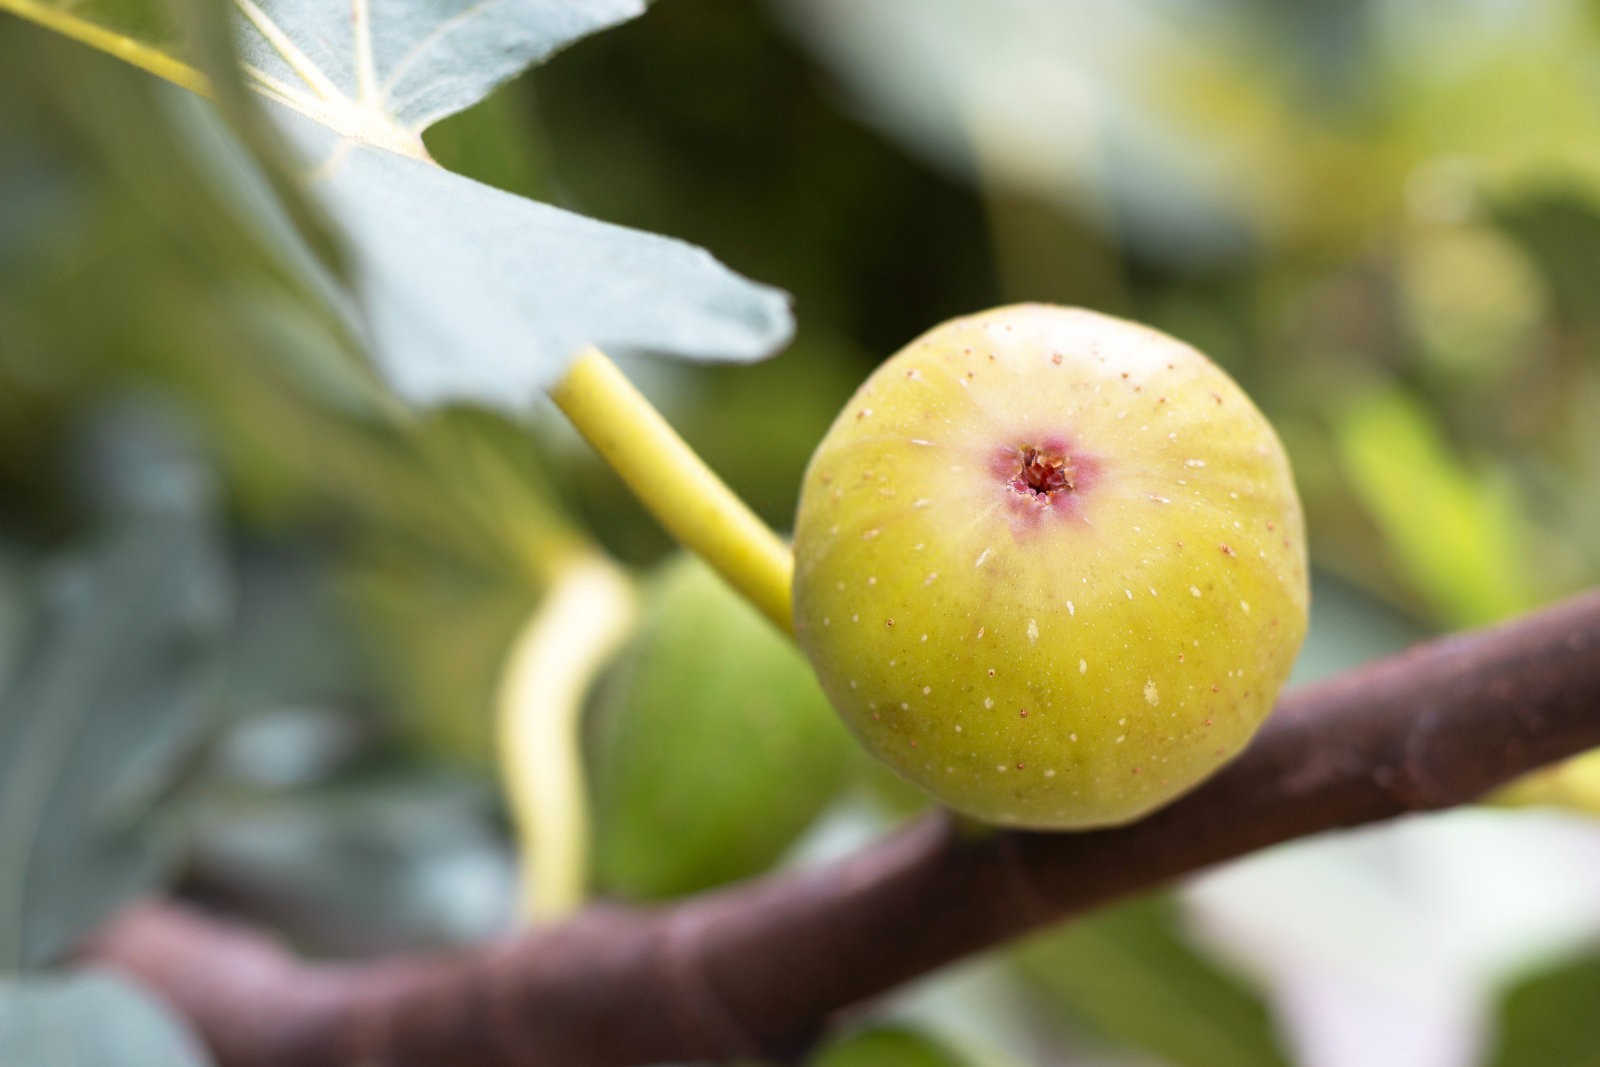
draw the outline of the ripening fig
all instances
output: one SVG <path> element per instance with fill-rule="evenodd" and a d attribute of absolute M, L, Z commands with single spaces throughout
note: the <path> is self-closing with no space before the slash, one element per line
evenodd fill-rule
<path fill-rule="evenodd" d="M 957 319 L 931 330 L 883 364 L 860 388 L 815 452 L 803 483 L 795 537 L 795 628 L 829 698 L 870 751 L 948 806 L 986 822 L 1034 828 L 1079 828 L 1130 821 L 1189 788 L 1239 750 L 1269 711 L 1299 649 L 1307 621 L 1308 587 L 1302 515 L 1285 454 L 1270 426 L 1235 383 L 1198 351 L 1154 330 L 1084 310 L 1024 304 Z"/>

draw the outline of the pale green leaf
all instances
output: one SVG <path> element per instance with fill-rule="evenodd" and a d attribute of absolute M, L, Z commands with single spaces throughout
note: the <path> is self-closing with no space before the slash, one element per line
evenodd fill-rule
<path fill-rule="evenodd" d="M 422 161 L 333 137 L 290 116 L 297 141 L 317 156 L 313 188 L 352 238 L 354 269 L 378 365 L 397 392 L 417 404 L 470 399 L 516 410 L 524 408 L 537 390 L 555 381 L 568 358 L 589 343 L 607 349 L 666 352 L 688 357 L 754 360 L 766 354 L 790 329 L 784 295 L 745 281 L 695 246 L 595 220 L 490 188 Z"/>
<path fill-rule="evenodd" d="M 119 977 L 108 974 L 86 974 L 56 979 L 0 980 L 0 1063 L 25 1067 L 203 1067 L 211 1062 L 196 1039 L 155 1000 Z"/>
<path fill-rule="evenodd" d="M 643 0 L 346 0 L 234 0 L 241 15 L 240 53 L 249 79 L 267 92 L 350 106 L 354 115 L 369 113 L 374 121 L 391 123 L 415 134 L 441 118 L 473 105 L 501 83 L 581 37 L 643 13 Z"/>
<path fill-rule="evenodd" d="M 347 238 L 356 323 L 388 383 L 407 400 L 426 405 L 466 399 L 520 412 L 587 345 L 710 360 L 747 361 L 763 357 L 787 340 L 793 325 L 784 293 L 748 281 L 689 244 L 604 223 L 498 191 L 432 165 L 420 136 L 431 122 L 475 104 L 496 86 L 580 37 L 642 12 L 641 0 L 358 0 L 336 4 L 304 0 L 234 0 L 244 81 L 263 96 L 301 154 L 306 182 Z M 59 0 L 0 0 L 0 9 L 10 9 L 192 88 L 205 83 L 172 27 L 153 23 L 146 37 L 125 6 L 101 1 L 79 6 Z"/>
<path fill-rule="evenodd" d="M 1523 533 L 1509 478 L 1488 468 L 1473 469 L 1454 454 L 1428 413 L 1398 388 L 1371 393 L 1346 411 L 1338 426 L 1338 445 L 1348 478 L 1385 538 L 1396 563 L 1443 621 L 1454 626 L 1481 624 L 1531 609 L 1536 599 L 1525 561 Z"/>

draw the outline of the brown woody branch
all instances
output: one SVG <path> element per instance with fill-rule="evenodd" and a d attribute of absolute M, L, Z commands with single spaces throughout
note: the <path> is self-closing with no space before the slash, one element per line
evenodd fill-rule
<path fill-rule="evenodd" d="M 944 816 L 930 816 L 837 865 L 780 874 L 652 911 L 597 906 L 567 923 L 462 953 L 335 966 L 301 963 L 258 934 L 166 903 L 141 906 L 121 915 L 87 947 L 86 958 L 131 972 L 185 1013 L 225 1067 L 267 1065 L 404 1067 L 632 1064 L 781 1052 L 804 1045 L 831 1012 L 986 946 L 1231 857 L 1304 835 L 1463 803 L 1528 770 L 1600 744 L 1600 596 L 1600 590 L 1502 627 L 1439 640 L 1288 695 L 1248 750 L 1199 789 L 1136 825 L 1085 833 L 964 835 Z"/>

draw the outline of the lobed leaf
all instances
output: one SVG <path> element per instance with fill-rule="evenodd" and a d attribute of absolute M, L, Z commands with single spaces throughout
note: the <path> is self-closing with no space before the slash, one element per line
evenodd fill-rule
<path fill-rule="evenodd" d="M 419 160 L 328 135 L 290 117 L 297 141 L 321 160 L 312 186 L 352 240 L 353 263 L 378 365 L 395 391 L 418 405 L 468 399 L 517 411 L 561 375 L 570 357 L 585 346 L 669 353 L 684 357 L 753 360 L 765 355 L 790 329 L 785 296 L 740 278 L 701 249 L 675 240 L 616 226 L 493 189 Z"/>
<path fill-rule="evenodd" d="M 266 95 L 306 102 L 308 114 L 324 107 L 343 108 L 415 135 L 437 120 L 475 104 L 499 85 L 581 37 L 644 13 L 643 0 L 354 0 L 345 4 L 312 0 L 234 0 L 241 17 L 239 52 L 248 79 Z"/>
<path fill-rule="evenodd" d="M 274 105 L 267 110 L 301 150 L 307 184 L 347 238 L 358 324 L 384 377 L 403 398 L 422 406 L 464 399 L 519 412 L 588 344 L 707 360 L 749 361 L 766 355 L 785 341 L 793 328 L 785 294 L 742 278 L 693 245 L 590 219 L 495 190 L 432 165 L 421 138 L 428 124 L 477 103 L 495 87 L 578 38 L 643 12 L 641 0 L 353 0 L 347 5 L 301 0 L 233 0 L 243 81 Z M 0 9 L 10 9 L 191 87 L 205 84 L 180 26 L 138 16 L 149 4 L 71 4 L 61 0 L 0 0 Z"/>

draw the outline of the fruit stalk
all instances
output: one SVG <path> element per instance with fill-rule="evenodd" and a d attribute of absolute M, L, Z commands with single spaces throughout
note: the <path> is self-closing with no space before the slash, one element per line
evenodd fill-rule
<path fill-rule="evenodd" d="M 553 400 L 669 533 L 687 548 L 701 556 L 784 633 L 792 633 L 791 590 L 793 559 L 788 547 L 717 476 L 603 353 L 591 346 L 577 358 L 561 381 L 549 390 Z"/>
<path fill-rule="evenodd" d="M 589 819 L 579 740 L 579 725 L 585 692 L 594 675 L 624 641 L 636 615 L 636 597 L 628 578 L 599 555 L 570 560 L 513 644 L 497 696 L 498 754 L 512 818 L 527 872 L 524 882 L 524 911 L 531 918 L 546 920 L 560 917 L 581 907 L 587 882 Z"/>

